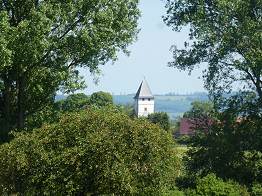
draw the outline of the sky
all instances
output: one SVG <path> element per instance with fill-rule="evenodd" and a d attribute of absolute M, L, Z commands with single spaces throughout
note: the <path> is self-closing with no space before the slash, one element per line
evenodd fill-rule
<path fill-rule="evenodd" d="M 88 94 L 99 91 L 104 91 L 109 92 L 115 95 L 122 94 L 130 94 L 136 92 L 141 82 L 145 77 L 150 87 L 153 94 L 165 94 L 171 92 L 183 94 L 195 92 L 204 91 L 203 82 L 201 76 L 202 70 L 196 70 L 189 76 L 187 72 L 182 72 L 174 68 L 167 67 L 168 62 L 172 61 L 172 54 L 170 50 L 171 46 L 175 45 L 179 47 L 183 47 L 184 43 L 188 38 L 188 32 L 185 30 L 181 32 L 172 31 L 172 29 L 164 24 L 162 17 L 166 11 L 164 2 L 160 0 L 140 0 L 140 4 L 139 7 L 142 13 L 139 23 L 140 32 L 138 35 L 138 40 L 128 48 L 131 53 L 130 56 L 119 54 L 118 61 L 113 64 L 109 63 L 100 67 L 102 72 L 102 73 L 99 77 L 98 85 L 93 82 L 93 76 L 90 75 L 88 71 L 82 71 L 82 74 L 85 78 L 88 87 L 83 91 Z"/>

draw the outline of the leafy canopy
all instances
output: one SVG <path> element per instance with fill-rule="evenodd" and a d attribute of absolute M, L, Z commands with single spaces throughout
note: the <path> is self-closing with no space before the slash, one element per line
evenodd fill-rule
<path fill-rule="evenodd" d="M 101 92 L 96 92 L 91 95 L 90 98 L 90 102 L 89 100 L 90 105 L 95 105 L 99 107 L 107 106 L 108 105 L 112 105 L 113 103 L 113 98 L 111 94 L 110 93 L 99 91 Z"/>
<path fill-rule="evenodd" d="M 234 85 L 240 85 L 245 89 L 256 92 L 262 103 L 262 46 L 261 42 L 262 38 L 262 13 L 261 9 L 262 5 L 262 0 L 166 0 L 167 13 L 164 19 L 167 25 L 172 27 L 174 30 L 179 31 L 184 27 L 188 27 L 190 31 L 189 37 L 191 41 L 185 42 L 185 49 L 180 49 L 175 46 L 173 48 L 173 53 L 174 61 L 169 63 L 169 66 L 179 68 L 177 69 L 191 71 L 196 67 L 204 66 L 205 70 L 204 74 L 205 80 L 205 85 L 213 95 L 218 96 L 231 90 Z"/>
<path fill-rule="evenodd" d="M 61 100 L 57 101 L 54 105 L 56 110 L 59 110 L 64 112 L 67 111 L 74 111 L 78 110 L 83 109 L 89 104 L 89 97 L 83 93 L 76 93 L 78 94 L 73 94 L 68 96 L 65 100 Z"/>
<path fill-rule="evenodd" d="M 9 143 L 4 144 L 0 146 L 0 193 L 5 194 L 18 193 L 28 195 L 46 194 L 47 195 L 73 195 L 78 194 L 82 195 L 91 194 L 101 195 L 105 194 L 128 195 L 160 195 L 171 187 L 176 176 L 179 170 L 179 163 L 173 148 L 174 144 L 170 134 L 151 123 L 143 119 L 132 119 L 125 114 L 113 108 L 106 107 L 98 109 L 97 107 L 73 113 L 64 114 L 58 123 L 48 124 L 39 129 L 34 130 L 32 133 L 17 133 L 14 139 Z"/>
<path fill-rule="evenodd" d="M 243 95 L 236 95 L 227 101 L 227 107 L 221 112 L 216 114 L 216 120 L 214 120 L 205 133 L 195 135 L 192 139 L 192 147 L 188 152 L 188 157 L 187 168 L 189 173 L 203 176 L 212 172 L 225 179 L 232 179 L 248 186 L 254 182 L 262 183 L 262 151 L 261 153 L 262 145 L 262 121 L 260 109 L 256 107 L 256 103 L 254 100 L 254 94 L 251 98 L 249 94 Z"/>
<path fill-rule="evenodd" d="M 137 28 L 137 21 L 140 14 L 137 7 L 138 0 L 37 0 L 26 0 L 22 1 L 12 0 L 0 0 L 0 113 L 0 122 L 2 121 L 1 129 L 8 131 L 13 128 L 23 128 L 25 120 L 27 117 L 40 110 L 44 106 L 53 101 L 54 95 L 58 90 L 66 92 L 74 91 L 85 86 L 79 73 L 79 68 L 85 68 L 94 74 L 99 72 L 98 66 L 111 60 L 116 61 L 118 51 L 127 52 L 127 46 L 135 40 L 138 31 Z"/>
<path fill-rule="evenodd" d="M 214 108 L 212 103 L 210 102 L 195 101 L 191 103 L 191 109 L 188 111 L 184 113 L 183 117 L 186 118 L 200 118 L 198 119 L 205 118 L 210 118 L 213 112 L 214 112 Z"/>

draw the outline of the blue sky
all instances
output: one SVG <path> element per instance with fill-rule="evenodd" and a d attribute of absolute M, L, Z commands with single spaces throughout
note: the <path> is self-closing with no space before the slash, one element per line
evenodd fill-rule
<path fill-rule="evenodd" d="M 172 60 L 172 55 L 169 48 L 174 44 L 179 47 L 183 47 L 184 41 L 187 40 L 187 30 L 178 33 L 173 31 L 163 23 L 162 17 L 166 12 L 163 1 L 159 0 L 140 0 L 140 8 L 142 12 L 142 15 L 139 22 L 139 27 L 141 30 L 138 36 L 138 40 L 132 45 L 129 48 L 131 55 L 127 56 L 120 54 L 117 62 L 113 64 L 109 63 L 101 67 L 102 74 L 99 78 L 99 83 L 95 85 L 88 71 L 82 71 L 88 86 L 84 92 L 88 94 L 98 91 L 106 91 L 115 94 L 122 94 L 135 93 L 142 79 L 145 77 L 149 84 L 153 94 L 162 94 L 170 92 L 183 93 L 189 93 L 199 91 L 204 91 L 201 75 L 201 70 L 193 71 L 190 76 L 185 72 L 181 72 L 173 68 L 168 67 L 167 63 Z"/>

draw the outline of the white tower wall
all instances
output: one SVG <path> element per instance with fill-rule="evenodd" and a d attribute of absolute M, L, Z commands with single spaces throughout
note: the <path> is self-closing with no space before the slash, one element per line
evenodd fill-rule
<path fill-rule="evenodd" d="M 146 98 L 144 99 L 138 99 L 137 102 L 137 115 L 138 117 L 142 117 L 142 116 L 146 117 L 150 114 L 154 113 L 154 99 L 152 98 L 148 99 Z"/>

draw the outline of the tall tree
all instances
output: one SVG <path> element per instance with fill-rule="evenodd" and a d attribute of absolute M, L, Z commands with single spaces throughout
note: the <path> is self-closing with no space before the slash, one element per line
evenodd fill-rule
<path fill-rule="evenodd" d="M 188 111 L 184 113 L 183 118 L 187 118 L 200 119 L 204 118 L 205 119 L 210 119 L 211 117 L 211 115 L 214 111 L 213 104 L 211 102 L 195 101 L 191 103 L 191 109 Z"/>
<path fill-rule="evenodd" d="M 173 27 L 174 30 L 179 31 L 183 27 L 189 27 L 190 31 L 190 41 L 185 42 L 185 48 L 180 49 L 175 46 L 173 48 L 174 61 L 170 62 L 169 66 L 177 68 L 181 70 L 187 70 L 191 71 L 197 66 L 207 66 L 204 74 L 206 87 L 210 90 L 211 94 L 216 95 L 220 95 L 227 91 L 232 90 L 232 86 L 236 84 L 241 84 L 243 88 L 256 92 L 262 104 L 262 22 L 262 0 L 169 0 L 166 1 L 167 14 L 164 19 L 167 25 Z"/>
<path fill-rule="evenodd" d="M 170 119 L 167 113 L 165 112 L 157 112 L 155 113 L 149 114 L 148 116 L 148 120 L 153 123 L 156 124 L 157 124 L 166 131 L 169 131 L 170 129 Z"/>
<path fill-rule="evenodd" d="M 113 103 L 113 98 L 111 94 L 107 92 L 100 91 L 98 92 L 93 93 L 90 97 L 89 104 L 91 105 L 95 105 L 99 107 L 103 107 L 105 106 L 112 105 Z"/>
<path fill-rule="evenodd" d="M 84 84 L 79 76 L 78 67 L 87 68 L 93 73 L 98 72 L 98 65 L 103 64 L 111 60 L 116 60 L 118 51 L 127 52 L 127 46 L 135 40 L 138 31 L 137 28 L 137 22 L 139 15 L 138 4 L 138 0 L 37 0 L 0 0 L 0 113 L 1 131 L 8 131 L 13 128 L 23 128 L 26 117 L 41 109 L 41 107 L 54 99 L 54 95 L 57 90 L 62 90 L 69 91 L 81 88 Z"/>
<path fill-rule="evenodd" d="M 83 93 L 76 93 L 78 94 L 74 94 L 70 95 L 65 99 L 58 101 L 54 104 L 55 109 L 59 111 L 75 111 L 80 110 L 86 107 L 89 103 L 89 96 L 88 96 Z"/>

